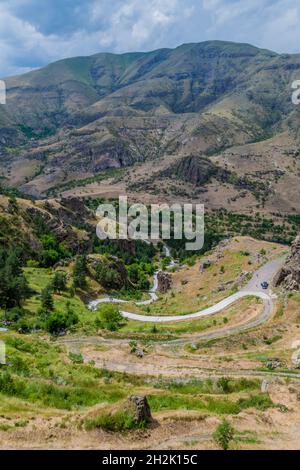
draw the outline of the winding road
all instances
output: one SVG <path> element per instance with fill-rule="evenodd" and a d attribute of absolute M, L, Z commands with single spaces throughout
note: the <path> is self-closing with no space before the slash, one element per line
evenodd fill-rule
<path fill-rule="evenodd" d="M 265 290 L 261 288 L 261 282 L 266 281 L 271 285 L 273 277 L 278 271 L 284 262 L 284 256 L 283 257 L 270 261 L 254 272 L 251 280 L 241 290 L 210 307 L 200 311 L 190 314 L 171 316 L 154 316 L 138 314 L 122 310 L 120 312 L 124 318 L 142 322 L 159 323 L 175 322 L 198 318 L 213 315 L 223 310 L 240 299 L 247 296 L 254 296 L 263 300 L 264 306 L 262 314 L 253 320 L 239 327 L 240 331 L 251 326 L 256 326 L 266 321 L 270 316 L 272 312 L 274 296 L 269 289 Z M 157 278 L 158 272 L 154 273 L 154 283 L 153 288 L 149 291 L 150 299 L 142 302 L 137 302 L 136 305 L 146 305 L 156 301 L 158 298 L 156 294 L 158 286 Z M 100 303 L 126 303 L 127 301 L 109 297 L 105 297 L 91 302 L 88 305 L 91 310 L 95 310 Z M 172 259 L 170 266 L 175 262 Z M 226 331 L 230 332 L 230 328 Z"/>

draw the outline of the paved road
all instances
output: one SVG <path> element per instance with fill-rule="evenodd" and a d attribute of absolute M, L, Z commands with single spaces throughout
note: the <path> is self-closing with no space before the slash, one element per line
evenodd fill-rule
<path fill-rule="evenodd" d="M 181 321 L 213 315 L 223 310 L 240 299 L 247 296 L 254 296 L 263 300 L 264 306 L 263 312 L 260 316 L 244 325 L 239 327 L 239 331 L 250 327 L 259 325 L 268 319 L 272 312 L 273 305 L 272 296 L 270 289 L 264 291 L 261 287 L 261 282 L 266 281 L 271 285 L 273 277 L 278 271 L 284 262 L 284 257 L 270 261 L 260 268 L 254 273 L 252 278 L 245 287 L 238 292 L 226 298 L 214 305 L 205 309 L 191 314 L 171 316 L 153 316 L 137 314 L 123 310 L 121 312 L 122 316 L 128 319 L 145 322 L 156 323 L 167 323 L 177 321 Z M 154 286 L 150 293 L 150 300 L 143 302 L 137 303 L 137 305 L 145 305 L 157 300 L 156 292 L 157 288 L 157 273 L 154 274 Z M 94 309 L 98 304 L 106 302 L 121 303 L 127 302 L 116 299 L 107 297 L 89 303 L 89 308 Z M 234 331 L 238 327 L 233 327 Z M 231 329 L 227 329 L 230 334 Z"/>

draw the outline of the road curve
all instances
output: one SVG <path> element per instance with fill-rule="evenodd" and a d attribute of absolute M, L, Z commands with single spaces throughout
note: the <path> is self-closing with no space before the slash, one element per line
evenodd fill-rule
<path fill-rule="evenodd" d="M 262 314 L 254 320 L 251 321 L 251 326 L 256 326 L 262 323 L 268 319 L 272 312 L 273 304 L 272 295 L 270 290 L 262 290 L 261 283 L 266 280 L 270 285 L 273 278 L 284 262 L 285 257 L 281 257 L 265 264 L 254 273 L 251 279 L 246 286 L 236 293 L 226 298 L 212 306 L 203 310 L 190 314 L 171 316 L 151 316 L 138 314 L 122 310 L 120 313 L 125 318 L 137 321 L 155 323 L 165 323 L 183 321 L 213 315 L 223 310 L 240 299 L 247 296 L 254 296 L 263 300 L 264 306 Z M 89 303 L 89 309 L 95 309 L 98 304 L 110 302 L 115 303 L 123 303 L 127 302 L 118 299 L 107 297 Z M 156 292 L 157 288 L 157 273 L 154 274 L 154 286 L 150 292 L 150 300 L 138 303 L 136 305 L 145 305 L 157 300 Z M 245 323 L 242 327 L 249 328 L 249 323 Z M 245 328 L 239 327 L 240 331 Z M 228 332 L 230 335 L 230 328 Z"/>
<path fill-rule="evenodd" d="M 154 316 L 142 315 L 129 312 L 125 311 L 121 311 L 122 316 L 129 319 L 139 321 L 146 322 L 159 323 L 174 322 L 203 317 L 213 315 L 223 310 L 227 307 L 241 298 L 247 296 L 255 296 L 261 298 L 265 302 L 270 301 L 272 302 L 270 295 L 264 292 L 248 291 L 240 291 L 232 295 L 217 303 L 211 307 L 205 309 L 191 314 L 171 316 Z"/>

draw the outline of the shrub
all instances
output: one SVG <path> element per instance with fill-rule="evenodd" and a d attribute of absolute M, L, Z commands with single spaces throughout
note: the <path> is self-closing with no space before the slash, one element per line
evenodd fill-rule
<path fill-rule="evenodd" d="M 29 368 L 27 363 L 26 362 L 20 355 L 16 354 L 17 355 L 12 355 L 9 359 L 10 364 L 14 372 L 20 375 L 27 376 L 29 376 Z"/>
<path fill-rule="evenodd" d="M 73 285 L 74 289 L 83 289 L 83 290 L 87 288 L 86 273 L 87 275 L 87 264 L 86 257 L 84 256 L 78 256 L 75 263 L 73 273 Z"/>
<path fill-rule="evenodd" d="M 111 304 L 102 304 L 98 310 L 99 316 L 96 320 L 96 325 L 108 330 L 112 331 L 116 331 L 123 326 L 125 321 L 117 307 Z"/>
<path fill-rule="evenodd" d="M 7 321 L 12 322 L 16 322 L 20 319 L 25 316 L 27 312 L 23 308 L 19 307 L 14 307 L 7 312 L 6 317 Z"/>
<path fill-rule="evenodd" d="M 82 354 L 78 353 L 74 353 L 70 352 L 69 355 L 70 360 L 75 364 L 83 364 L 84 362 L 84 360 Z"/>
<path fill-rule="evenodd" d="M 219 424 L 216 430 L 213 435 L 213 437 L 216 443 L 224 450 L 228 450 L 231 441 L 233 440 L 234 436 L 234 429 L 228 421 L 224 419 L 221 424 Z"/>
<path fill-rule="evenodd" d="M 29 260 L 28 260 L 26 264 L 27 266 L 27 267 L 31 268 L 35 268 L 39 267 L 39 262 L 35 260 L 31 259 Z"/>
<path fill-rule="evenodd" d="M 59 260 L 60 256 L 58 252 L 57 251 L 53 249 L 48 249 L 50 250 L 43 250 L 41 254 L 41 265 L 46 268 L 54 266 Z"/>
<path fill-rule="evenodd" d="M 111 431 L 118 432 L 122 432 L 133 429 L 141 428 L 145 427 L 146 423 L 144 422 L 138 424 L 135 418 L 134 413 L 127 411 L 118 411 L 114 413 L 103 412 L 94 418 L 88 419 L 85 422 L 85 430 L 91 430 L 97 428 L 102 428 Z"/>
<path fill-rule="evenodd" d="M 52 311 L 54 307 L 54 303 L 53 298 L 51 291 L 51 286 L 47 286 L 46 288 L 42 290 L 41 295 L 41 303 L 42 309 L 43 309 L 47 312 Z"/>
<path fill-rule="evenodd" d="M 60 312 L 56 312 L 58 311 L 51 313 L 46 323 L 46 329 L 52 334 L 59 334 L 60 332 L 65 330 L 78 323 L 79 320 L 77 315 L 74 312 L 70 311 L 68 313 Z"/>
<path fill-rule="evenodd" d="M 66 282 L 66 274 L 62 272 L 56 272 L 53 278 L 52 283 L 52 288 L 54 292 L 59 293 L 62 291 L 65 291 L 67 287 Z"/>
<path fill-rule="evenodd" d="M 252 408 L 252 407 L 257 409 L 263 411 L 275 405 L 273 403 L 272 401 L 268 395 L 264 394 L 261 395 L 253 395 L 247 398 L 243 398 L 239 399 L 238 403 L 241 409 Z"/>
<path fill-rule="evenodd" d="M 96 278 L 99 283 L 104 287 L 109 289 L 118 288 L 122 285 L 121 279 L 119 273 L 114 269 L 108 266 L 107 264 L 99 263 L 96 267 Z"/>

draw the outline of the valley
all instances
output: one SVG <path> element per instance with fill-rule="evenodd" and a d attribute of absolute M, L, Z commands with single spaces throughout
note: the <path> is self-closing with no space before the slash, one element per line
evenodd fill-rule
<path fill-rule="evenodd" d="M 207 41 L 147 52 L 116 54 L 104 53 L 61 60 L 25 74 L 6 78 L 7 104 L 0 106 L 0 340 L 5 347 L 6 359 L 0 366 L 0 449 L 103 449 L 110 450 L 163 449 L 205 450 L 225 449 L 224 437 L 232 450 L 299 449 L 300 389 L 299 347 L 300 343 L 300 199 L 299 195 L 300 169 L 299 108 L 291 103 L 291 83 L 299 77 L 300 54 L 280 54 L 246 44 L 218 41 Z M 191 253 L 185 249 L 185 240 L 101 240 L 96 236 L 97 208 L 103 201 L 112 203 L 117 213 L 119 195 L 127 195 L 129 203 L 205 204 L 205 237 L 203 249 Z"/>

